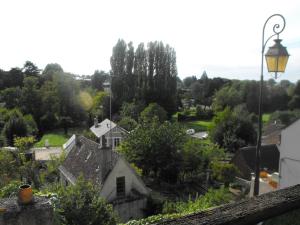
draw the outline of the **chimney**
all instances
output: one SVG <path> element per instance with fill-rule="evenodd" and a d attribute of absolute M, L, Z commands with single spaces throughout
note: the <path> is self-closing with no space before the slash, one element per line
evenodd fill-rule
<path fill-rule="evenodd" d="M 81 142 L 77 134 L 75 137 L 75 145 L 79 147 L 81 146 Z"/>
<path fill-rule="evenodd" d="M 94 119 L 94 126 L 97 127 L 98 127 L 98 120 L 96 116 Z"/>

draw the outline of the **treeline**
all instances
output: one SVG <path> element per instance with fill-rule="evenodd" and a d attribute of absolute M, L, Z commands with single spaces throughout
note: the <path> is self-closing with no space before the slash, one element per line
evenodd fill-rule
<path fill-rule="evenodd" d="M 138 102 L 147 105 L 152 102 L 156 102 L 168 112 L 169 116 L 177 110 L 176 96 L 177 90 L 177 76 L 176 55 L 175 50 L 168 45 L 164 45 L 162 42 L 149 42 L 146 48 L 143 43 L 139 44 L 135 51 L 132 42 L 126 44 L 125 40 L 119 40 L 113 49 L 111 60 L 112 90 L 113 98 L 113 106 L 114 112 L 118 111 L 124 102 Z"/>

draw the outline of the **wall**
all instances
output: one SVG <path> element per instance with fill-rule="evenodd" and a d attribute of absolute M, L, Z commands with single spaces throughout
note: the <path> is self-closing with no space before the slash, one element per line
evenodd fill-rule
<path fill-rule="evenodd" d="M 280 175 L 280 179 L 279 184 L 280 188 L 285 188 L 300 183 L 300 140 L 299 136 L 300 132 L 300 119 L 285 129 L 281 133 L 281 142 L 278 146 L 280 153 L 280 159 L 279 164 L 280 172 L 279 170 Z"/>
<path fill-rule="evenodd" d="M 53 218 L 53 210 L 48 198 L 34 197 L 34 203 L 29 205 L 23 206 L 18 204 L 16 198 L 7 199 L 0 199 L 0 225 L 54 225 Z"/>
<path fill-rule="evenodd" d="M 146 207 L 147 202 L 146 198 L 141 199 L 132 201 L 125 202 L 114 205 L 114 210 L 117 214 L 121 220 L 121 222 L 126 222 L 132 219 L 140 219 L 144 217 L 144 214 L 143 209 L 147 208 Z"/>
<path fill-rule="evenodd" d="M 147 195 L 148 191 L 140 179 L 138 179 L 136 175 L 125 161 L 121 158 L 120 158 L 113 169 L 109 174 L 101 190 L 101 191 L 100 195 L 108 201 L 112 201 L 117 198 L 116 197 L 116 178 L 119 177 L 125 176 L 125 186 L 126 196 L 130 194 L 132 189 L 134 188 L 135 189 L 142 194 Z"/>

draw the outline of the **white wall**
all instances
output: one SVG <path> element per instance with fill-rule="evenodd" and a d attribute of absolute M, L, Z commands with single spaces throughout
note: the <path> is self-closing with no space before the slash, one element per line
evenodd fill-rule
<path fill-rule="evenodd" d="M 113 169 L 109 174 L 101 190 L 100 195 L 108 201 L 112 201 L 117 198 L 116 193 L 116 178 L 119 177 L 125 176 L 125 187 L 126 195 L 129 195 L 131 191 L 134 187 L 137 191 L 147 196 L 148 192 L 148 191 L 141 181 L 135 174 L 126 162 L 121 158 L 120 158 L 117 163 Z"/>
<path fill-rule="evenodd" d="M 280 157 L 279 166 L 280 170 L 279 172 L 280 174 L 279 187 L 282 188 L 288 187 L 300 183 L 300 119 L 285 129 L 281 133 L 281 142 L 278 146 L 280 153 Z"/>
<path fill-rule="evenodd" d="M 144 217 L 144 214 L 143 209 L 147 208 L 146 207 L 147 202 L 146 198 L 145 198 L 137 200 L 125 202 L 118 204 L 113 207 L 115 211 L 123 223 L 124 223 L 132 219 L 140 219 Z"/>

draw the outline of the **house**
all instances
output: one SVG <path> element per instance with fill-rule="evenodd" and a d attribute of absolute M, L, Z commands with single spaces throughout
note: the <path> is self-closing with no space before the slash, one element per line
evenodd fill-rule
<path fill-rule="evenodd" d="M 281 131 L 281 137 L 279 145 L 278 143 L 278 148 L 280 152 L 279 169 L 279 188 L 285 188 L 290 186 L 295 185 L 300 183 L 300 119 L 299 119 Z"/>
<path fill-rule="evenodd" d="M 146 201 L 149 191 L 141 179 L 130 165 L 121 155 L 107 147 L 99 144 L 82 136 L 75 136 L 75 144 L 70 151 L 62 165 L 59 167 L 61 182 L 66 185 L 70 185 L 75 184 L 77 178 L 81 175 L 87 180 L 99 187 L 100 194 L 107 202 L 112 204 L 116 213 L 117 213 L 123 222 L 133 219 L 142 218 L 144 215 L 143 210 L 146 206 L 147 201 Z"/>
<path fill-rule="evenodd" d="M 279 167 L 279 151 L 276 145 L 272 144 L 273 145 L 262 145 L 260 153 L 261 154 L 260 165 L 261 170 L 259 183 L 259 194 L 261 194 L 276 190 L 278 186 L 278 180 L 279 173 L 278 175 Z M 249 191 L 250 198 L 252 197 L 254 188 L 255 172 L 256 150 L 256 146 L 252 146 L 250 147 L 246 147 L 239 149 L 232 159 L 231 162 L 238 168 L 239 172 L 238 176 L 236 178 L 236 183 L 240 184 L 244 188 L 245 193 Z"/>
<path fill-rule="evenodd" d="M 100 124 L 96 118 L 95 117 L 94 122 L 94 124 L 90 129 L 94 134 L 96 136 L 101 147 L 109 147 L 111 146 L 113 150 L 118 146 L 128 133 L 128 131 L 127 131 L 113 122 L 108 119 L 103 120 Z"/>
<path fill-rule="evenodd" d="M 256 150 L 256 146 L 249 146 L 251 147 L 246 147 L 239 149 L 232 159 L 232 163 L 239 169 L 240 173 L 239 177 L 250 181 L 251 179 L 251 174 L 256 172 L 255 171 Z M 261 152 L 260 166 L 263 170 L 269 173 L 279 172 L 279 151 L 276 145 L 272 144 L 273 145 L 263 145 L 262 144 L 260 154 Z"/>

